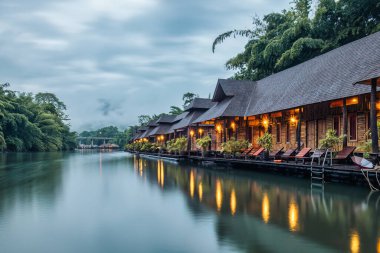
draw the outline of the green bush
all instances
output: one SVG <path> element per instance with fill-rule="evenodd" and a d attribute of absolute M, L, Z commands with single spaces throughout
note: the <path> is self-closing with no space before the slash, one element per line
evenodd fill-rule
<path fill-rule="evenodd" d="M 183 137 L 181 137 L 179 138 L 170 140 L 166 142 L 166 146 L 168 151 L 171 152 L 182 152 L 186 151 L 187 147 L 187 138 Z"/>
<path fill-rule="evenodd" d="M 230 138 L 232 139 L 224 143 L 222 143 L 222 151 L 229 154 L 234 154 L 239 153 L 244 149 L 248 148 L 249 144 L 250 143 L 246 140 L 235 140 L 234 138 Z"/>
<path fill-rule="evenodd" d="M 206 135 L 208 136 L 206 136 L 202 138 L 197 139 L 196 142 L 197 146 L 203 150 L 204 151 L 208 150 L 207 149 L 207 148 L 211 142 L 212 141 L 210 136 Z"/>
<path fill-rule="evenodd" d="M 320 148 L 325 149 L 330 149 L 337 150 L 339 149 L 339 145 L 342 143 L 345 136 L 346 135 L 342 135 L 338 137 L 336 134 L 336 131 L 332 129 L 328 129 L 326 133 L 326 137 L 325 138 L 320 140 Z"/>
<path fill-rule="evenodd" d="M 272 135 L 270 133 L 266 132 L 265 131 L 264 135 L 258 138 L 258 144 L 262 147 L 267 151 L 269 152 L 272 148 Z"/>

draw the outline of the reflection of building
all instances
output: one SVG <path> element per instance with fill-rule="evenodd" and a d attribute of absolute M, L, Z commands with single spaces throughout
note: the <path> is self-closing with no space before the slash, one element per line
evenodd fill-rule
<path fill-rule="evenodd" d="M 366 198 L 366 192 L 361 192 L 356 189 L 328 186 L 324 196 L 311 194 L 309 182 L 305 181 L 263 174 L 253 179 L 251 173 L 236 171 L 232 174 L 199 168 L 197 168 L 154 160 L 144 160 L 147 164 L 144 170 L 148 180 L 153 184 L 158 184 L 161 188 L 161 173 L 157 173 L 158 169 L 164 168 L 165 178 L 164 191 L 170 191 L 174 188 L 181 189 L 188 197 L 189 208 L 196 218 L 203 215 L 205 209 L 217 214 L 217 233 L 221 240 L 227 239 L 250 252 L 259 251 L 277 252 L 271 246 L 276 239 L 289 242 L 283 247 L 284 251 L 294 249 L 293 246 L 298 247 L 294 252 L 311 252 L 318 249 L 324 252 L 336 251 L 343 252 L 376 252 L 380 247 L 380 224 L 378 220 L 379 212 L 369 204 L 363 209 L 363 202 Z M 297 237 L 291 236 L 296 233 Z"/>

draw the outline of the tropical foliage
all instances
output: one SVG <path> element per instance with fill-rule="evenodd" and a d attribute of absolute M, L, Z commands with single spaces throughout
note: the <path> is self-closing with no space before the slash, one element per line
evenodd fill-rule
<path fill-rule="evenodd" d="M 223 42 L 226 38 L 241 36 L 250 38 L 245 46 L 244 51 L 227 61 L 226 67 L 237 71 L 233 78 L 257 80 L 295 65 L 350 42 L 358 39 L 380 30 L 380 2 L 376 0 L 368 0 L 364 1 L 356 0 L 320 0 L 315 10 L 311 8 L 312 0 L 294 0 L 290 8 L 279 13 L 269 13 L 262 18 L 254 17 L 252 30 L 232 30 L 218 36 L 213 43 L 212 48 L 214 52 L 217 45 Z"/>
<path fill-rule="evenodd" d="M 108 127 L 103 127 L 93 131 L 84 131 L 79 134 L 80 137 L 97 137 L 114 138 L 108 142 L 113 143 L 119 145 L 120 147 L 124 147 L 128 141 L 128 140 L 132 138 L 133 134 L 136 129 L 136 127 L 130 127 L 124 130 L 125 131 L 120 131 L 118 127 L 114 126 L 106 126 Z M 103 140 L 99 140 L 97 141 L 93 141 L 93 144 L 99 145 L 103 144 Z M 90 144 L 90 140 L 89 140 L 81 142 L 84 144 Z"/>
<path fill-rule="evenodd" d="M 272 142 L 272 135 L 270 133 L 266 132 L 262 136 L 258 138 L 258 144 L 262 147 L 267 151 L 270 151 L 272 148 L 273 143 Z"/>
<path fill-rule="evenodd" d="M 210 136 L 208 135 L 205 136 L 196 140 L 196 142 L 197 146 L 203 150 L 203 151 L 207 151 L 206 150 L 209 146 L 209 145 L 211 142 L 212 141 Z"/>
<path fill-rule="evenodd" d="M 182 152 L 186 151 L 187 147 L 187 138 L 183 137 L 179 137 L 181 138 L 178 138 L 167 141 L 166 146 L 168 151 L 171 152 Z"/>
<path fill-rule="evenodd" d="M 236 140 L 233 138 L 232 137 L 229 141 L 222 143 L 222 150 L 224 153 L 233 154 L 239 153 L 244 149 L 248 148 L 249 144 L 250 143 L 246 140 Z"/>
<path fill-rule="evenodd" d="M 326 134 L 325 138 L 320 140 L 319 142 L 320 146 L 320 148 L 325 149 L 330 149 L 337 150 L 339 149 L 339 145 L 342 143 L 345 136 L 346 135 L 342 135 L 338 137 L 336 134 L 336 131 L 332 129 L 328 129 L 326 132 Z"/>
<path fill-rule="evenodd" d="M 9 84 L 7 83 L 0 86 L 0 149 L 10 151 L 53 151 L 74 149 L 76 146 L 76 133 L 70 131 L 67 117 L 65 113 L 66 108 L 65 104 L 61 101 L 52 93 L 39 93 L 37 94 L 16 92 L 9 89 Z"/>

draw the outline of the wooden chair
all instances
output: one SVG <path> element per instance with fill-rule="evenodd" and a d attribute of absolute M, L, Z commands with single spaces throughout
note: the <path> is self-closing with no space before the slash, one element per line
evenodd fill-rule
<path fill-rule="evenodd" d="M 348 147 L 344 147 L 341 151 L 339 151 L 333 160 L 334 161 L 348 161 L 349 157 L 353 155 L 353 153 L 356 148 L 357 147 L 351 146 L 346 146 Z"/>
<path fill-rule="evenodd" d="M 251 153 L 247 155 L 247 157 L 255 159 L 259 157 L 264 151 L 264 148 L 259 148 L 258 150 L 254 152 L 253 151 L 249 152 Z"/>
<path fill-rule="evenodd" d="M 309 154 L 311 150 L 311 148 L 304 148 L 299 152 L 298 152 L 296 156 L 293 158 L 295 158 L 295 162 L 298 163 L 298 159 L 302 159 L 301 160 L 309 155 Z"/>
<path fill-rule="evenodd" d="M 269 154 L 269 158 L 277 159 L 275 158 L 279 157 L 280 154 L 284 148 L 283 146 L 281 149 L 274 151 L 270 152 Z"/>
<path fill-rule="evenodd" d="M 287 161 L 290 159 L 295 157 L 296 149 L 289 149 L 285 151 L 286 152 L 281 155 L 281 159 Z"/>

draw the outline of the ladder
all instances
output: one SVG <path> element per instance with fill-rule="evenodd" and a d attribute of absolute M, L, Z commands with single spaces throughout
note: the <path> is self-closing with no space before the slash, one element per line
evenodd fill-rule
<path fill-rule="evenodd" d="M 329 149 L 328 148 L 324 154 L 322 165 L 319 167 L 313 167 L 314 162 L 314 158 L 316 158 L 316 156 L 312 155 L 311 165 L 310 169 L 311 175 L 311 184 L 317 184 L 319 185 L 324 183 L 324 173 L 326 162 L 330 164 L 331 167 L 332 163 L 332 151 Z M 324 152 L 321 150 L 316 150 L 316 152 Z M 318 159 L 318 166 L 320 162 Z"/>

